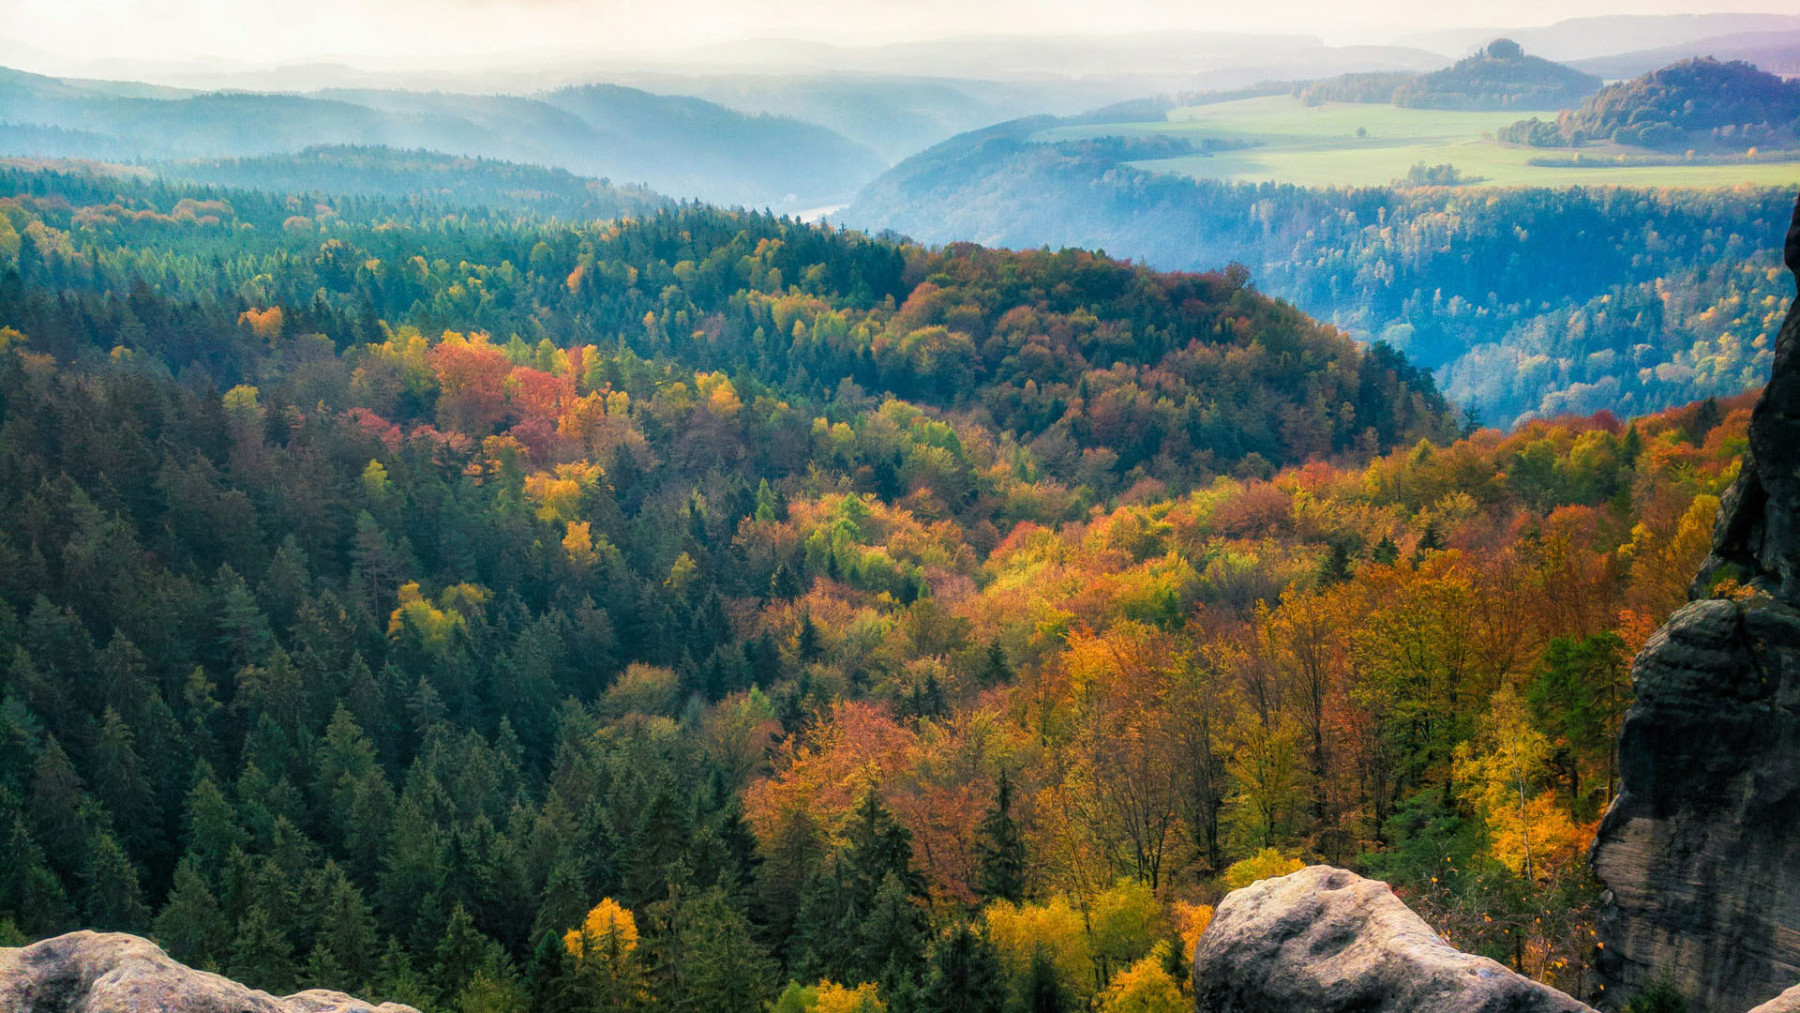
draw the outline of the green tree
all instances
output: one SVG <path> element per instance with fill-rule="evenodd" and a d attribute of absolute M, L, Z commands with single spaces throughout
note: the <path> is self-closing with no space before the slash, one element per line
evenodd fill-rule
<path fill-rule="evenodd" d="M 984 933 L 963 922 L 951 927 L 933 944 L 927 962 L 927 969 L 912 1008 L 915 1013 L 1000 1013 L 1005 1003 L 1004 968 L 995 949 Z"/>
<path fill-rule="evenodd" d="M 195 857 L 190 855 L 183 858 L 177 866 L 171 891 L 152 928 L 152 936 L 175 959 L 193 967 L 214 968 L 219 966 L 229 935 L 229 925 Z"/>
<path fill-rule="evenodd" d="M 1010 775 L 1003 769 L 998 779 L 994 803 L 979 825 L 976 845 L 978 868 L 977 894 L 985 900 L 1002 899 L 1016 904 L 1024 898 L 1027 857 L 1023 835 L 1012 815 L 1013 787 Z"/>
<path fill-rule="evenodd" d="M 141 933 L 150 923 L 150 912 L 144 901 L 138 871 L 117 839 L 107 831 L 98 831 L 89 839 L 82 875 L 81 907 L 86 924 L 97 929 Z"/>
<path fill-rule="evenodd" d="M 227 976 L 250 987 L 280 995 L 291 992 L 295 984 L 294 948 L 291 940 L 279 922 L 260 901 L 250 906 L 238 923 L 225 972 Z"/>

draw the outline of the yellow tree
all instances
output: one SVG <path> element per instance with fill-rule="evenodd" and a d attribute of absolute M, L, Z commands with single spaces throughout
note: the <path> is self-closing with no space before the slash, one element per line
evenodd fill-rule
<path fill-rule="evenodd" d="M 588 912 L 581 926 L 569 930 L 564 937 L 564 945 L 575 961 L 575 976 L 579 988 L 593 1008 L 608 1011 L 638 1010 L 649 1004 L 647 984 L 637 952 L 639 936 L 634 914 L 610 898 L 605 898 Z"/>

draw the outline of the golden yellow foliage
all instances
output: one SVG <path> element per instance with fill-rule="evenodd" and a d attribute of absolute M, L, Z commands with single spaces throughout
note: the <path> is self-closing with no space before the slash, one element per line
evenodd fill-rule
<path fill-rule="evenodd" d="M 879 998 L 876 986 L 871 983 L 863 983 L 850 987 L 822 980 L 817 986 L 817 1001 L 809 1008 L 817 1013 L 886 1013 L 887 1006 Z"/>
<path fill-rule="evenodd" d="M 990 938 L 1010 975 L 1020 977 L 1027 973 L 1036 950 L 1041 946 L 1047 952 L 1063 987 L 1079 1000 L 1084 1001 L 1093 994 L 1092 955 L 1084 916 L 1070 904 L 1067 898 L 1059 894 L 1040 904 L 1015 905 L 1003 900 L 991 902 L 984 913 Z"/>
<path fill-rule="evenodd" d="M 590 531 L 590 523 L 585 521 L 572 521 L 568 523 L 562 546 L 571 563 L 582 567 L 594 565 L 598 557 L 594 549 Z"/>
<path fill-rule="evenodd" d="M 1552 753 L 1551 743 L 1533 727 L 1523 700 L 1509 687 L 1496 692 L 1479 743 L 1465 743 L 1458 748 L 1455 772 L 1465 797 L 1473 802 L 1487 826 L 1492 855 L 1515 874 L 1542 881 L 1575 859 L 1591 836 L 1592 827 L 1576 823 L 1558 803 L 1553 790 L 1539 789 Z"/>
<path fill-rule="evenodd" d="M 1195 949 L 1200 938 L 1209 926 L 1215 912 L 1213 906 L 1175 900 L 1170 906 L 1170 916 L 1181 939 L 1185 954 L 1191 956 Z"/>
<path fill-rule="evenodd" d="M 1101 998 L 1100 1009 L 1103 1013 L 1184 1013 L 1191 1005 L 1182 995 L 1179 986 L 1165 967 L 1169 954 L 1167 941 L 1160 941 L 1152 948 L 1151 952 L 1114 978 L 1110 986 Z"/>
<path fill-rule="evenodd" d="M 1224 875 L 1225 884 L 1230 889 L 1240 889 L 1262 880 L 1287 875 L 1305 868 L 1305 863 L 1301 858 L 1287 856 L 1275 848 L 1263 848 L 1254 855 L 1228 866 Z"/>
<path fill-rule="evenodd" d="M 566 931 L 564 938 L 565 947 L 573 957 L 582 958 L 585 953 L 585 947 L 591 942 L 597 954 L 613 953 L 623 955 L 634 951 L 638 943 L 639 935 L 633 912 L 608 897 L 590 909 L 581 927 Z"/>
<path fill-rule="evenodd" d="M 255 336 L 267 341 L 272 341 L 280 335 L 284 321 L 283 311 L 278 305 L 260 309 L 248 309 L 241 312 L 238 321 L 248 327 Z"/>

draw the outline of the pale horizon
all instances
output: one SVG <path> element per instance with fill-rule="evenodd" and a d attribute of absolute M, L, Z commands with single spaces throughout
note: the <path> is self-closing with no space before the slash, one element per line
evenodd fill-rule
<path fill-rule="evenodd" d="M 837 4 L 822 0 L 673 0 L 653 8 L 610 0 L 462 0 L 437 8 L 419 1 L 322 0 L 314 4 L 216 0 L 9 0 L 0 48 L 70 67 L 113 61 L 187 63 L 225 68 L 262 68 L 311 63 L 341 63 L 367 70 L 459 70 L 451 61 L 466 60 L 474 72 L 540 57 L 655 59 L 715 44 L 779 40 L 857 46 L 989 35 L 1025 36 L 1116 35 L 1163 31 L 1309 36 L 1331 45 L 1391 45 L 1416 34 L 1455 29 L 1524 30 L 1577 18 L 1616 15 L 1800 14 L 1788 0 L 1676 0 L 1648 3 L 1589 0 L 1573 5 L 1545 0 L 1509 4 L 1502 13 L 1491 4 L 1437 3 L 1430 0 L 1366 0 L 1348 5 L 1321 0 L 1275 0 L 1254 7 L 1147 0 L 1101 5 L 1080 0 L 1036 4 L 1013 0 L 977 5 L 941 0 L 866 0 Z"/>

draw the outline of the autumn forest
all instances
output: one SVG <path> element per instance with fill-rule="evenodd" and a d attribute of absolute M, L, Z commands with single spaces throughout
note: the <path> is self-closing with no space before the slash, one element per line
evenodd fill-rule
<path fill-rule="evenodd" d="M 767 214 L 615 200 L 634 214 L 610 223 L 441 207 L 420 199 L 296 196 L 18 166 L 0 171 L 0 849 L 0 946 L 87 926 L 146 934 L 179 960 L 279 994 L 317 985 L 442 1013 L 656 1010 L 799 1013 L 1174 1013 L 1191 1009 L 1186 961 L 1226 891 L 1321 860 L 1384 879 L 1450 941 L 1576 995 L 1587 994 L 1597 894 L 1583 854 L 1618 783 L 1613 747 L 1631 693 L 1628 660 L 1686 595 L 1745 444 L 1751 395 L 1707 400 L 1626 421 L 1605 413 L 1485 429 L 1392 347 L 1361 344 L 1260 293 L 1246 268 L 1168 275 L 1087 252 L 932 248 Z"/>

